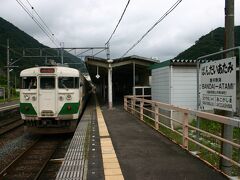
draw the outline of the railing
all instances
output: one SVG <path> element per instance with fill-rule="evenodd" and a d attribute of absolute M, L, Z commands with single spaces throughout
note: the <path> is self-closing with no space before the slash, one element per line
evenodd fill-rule
<path fill-rule="evenodd" d="M 209 152 L 232 163 L 235 169 L 232 175 L 239 175 L 240 165 L 240 141 L 239 137 L 231 141 L 226 139 L 222 138 L 220 133 L 216 133 L 210 132 L 208 130 L 195 127 L 193 122 L 197 117 L 201 119 L 201 121 L 207 121 L 216 122 L 222 124 L 226 124 L 234 126 L 240 135 L 240 121 L 236 119 L 205 112 L 196 111 L 167 104 L 155 101 L 144 99 L 144 96 L 124 96 L 124 109 L 134 115 L 142 121 L 146 122 L 152 127 L 158 131 L 164 131 L 165 136 L 167 131 L 170 134 L 175 133 L 176 137 L 175 141 L 181 145 L 184 148 L 190 151 L 194 150 L 198 151 L 198 157 L 203 158 L 201 157 L 202 149 Z M 234 154 L 232 158 L 227 157 L 221 153 L 221 145 L 218 145 L 222 142 L 232 145 Z M 209 164 L 210 163 L 218 169 L 217 164 L 210 160 Z M 169 125 L 172 120 L 175 124 L 173 127 Z M 198 132 L 201 135 L 199 139 L 196 139 Z M 170 113 L 175 112 L 175 116 Z M 204 159 L 208 161 L 207 157 L 202 159 Z M 205 153 L 206 156 L 210 153 Z"/>
<path fill-rule="evenodd" d="M 152 94 L 151 93 L 151 87 L 149 86 L 134 86 L 133 89 L 133 95 L 142 95 L 143 96 Z"/>

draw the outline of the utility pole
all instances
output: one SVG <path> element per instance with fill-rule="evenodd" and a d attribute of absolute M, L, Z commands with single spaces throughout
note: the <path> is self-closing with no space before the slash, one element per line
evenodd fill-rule
<path fill-rule="evenodd" d="M 107 60 L 111 59 L 110 58 L 110 48 L 109 41 L 106 45 L 106 50 L 107 50 L 106 54 L 107 56 Z"/>
<path fill-rule="evenodd" d="M 15 81 L 15 85 L 14 88 L 15 86 L 15 90 L 16 92 L 17 84 L 16 86 L 17 81 L 16 78 L 16 74 L 15 72 L 14 83 Z"/>
<path fill-rule="evenodd" d="M 7 98 L 9 101 L 10 97 L 10 68 L 9 70 L 10 66 L 10 61 L 9 46 L 9 39 L 7 39 L 7 95 L 8 93 Z"/>
<path fill-rule="evenodd" d="M 234 48 L 234 0 L 225 0 L 225 40 L 224 49 Z M 222 127 L 222 137 L 227 140 L 232 141 L 233 137 L 233 126 L 224 124 Z M 220 163 L 220 167 L 222 171 L 229 175 L 231 175 L 232 165 L 230 162 L 222 158 L 221 157 Z M 226 156 L 231 159 L 232 159 L 232 145 L 228 144 L 229 143 L 222 142 L 222 154 Z M 234 112 L 218 110 L 221 111 L 217 113 L 222 114 L 229 117 L 233 117 L 233 113 Z M 225 54 L 226 58 L 229 57 L 233 57 L 234 55 L 234 51 L 231 51 Z"/>
<path fill-rule="evenodd" d="M 64 62 L 63 55 L 64 42 L 62 42 L 60 43 L 61 49 L 61 63 L 63 66 L 63 60 Z"/>
<path fill-rule="evenodd" d="M 136 75 L 135 70 L 135 65 L 136 67 L 135 62 L 134 60 L 133 65 L 133 95 L 136 95 L 135 88 L 135 73 Z"/>

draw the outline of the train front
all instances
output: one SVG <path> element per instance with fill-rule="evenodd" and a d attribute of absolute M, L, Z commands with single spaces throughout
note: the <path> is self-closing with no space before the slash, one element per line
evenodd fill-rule
<path fill-rule="evenodd" d="M 79 71 L 75 69 L 64 67 L 37 67 L 24 70 L 20 73 L 21 79 L 20 102 L 20 109 L 21 115 L 27 127 L 28 131 L 39 133 L 64 133 L 73 132 L 75 129 L 78 121 L 80 108 L 80 104 L 81 88 L 79 80 Z"/>

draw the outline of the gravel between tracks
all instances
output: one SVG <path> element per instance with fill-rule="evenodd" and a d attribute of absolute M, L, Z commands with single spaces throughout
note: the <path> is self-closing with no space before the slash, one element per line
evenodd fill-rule
<path fill-rule="evenodd" d="M 1 148 L 0 146 L 0 171 L 1 171 L 10 163 L 21 153 L 35 141 L 38 137 L 37 135 L 33 135 L 28 133 L 23 133 L 23 134 L 11 140 L 6 142 L 5 143 Z"/>
<path fill-rule="evenodd" d="M 22 136 L 24 133 L 24 126 L 19 126 L 21 127 L 18 127 L 4 134 L 0 135 L 0 149 L 11 141 L 17 138 L 18 137 Z"/>

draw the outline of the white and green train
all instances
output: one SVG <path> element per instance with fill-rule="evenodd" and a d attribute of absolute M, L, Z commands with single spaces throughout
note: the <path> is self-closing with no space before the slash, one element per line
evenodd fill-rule
<path fill-rule="evenodd" d="M 77 125 L 80 116 L 84 108 L 86 102 L 91 91 L 91 87 L 90 84 L 78 70 L 71 68 L 67 67 L 53 66 L 45 66 L 43 67 L 35 67 L 23 70 L 20 74 L 21 79 L 20 100 L 20 110 L 21 116 L 28 130 L 39 133 L 64 133 L 73 132 Z"/>

